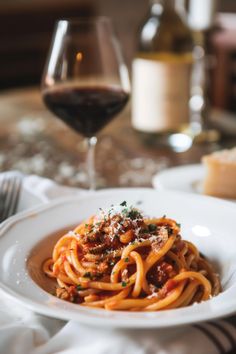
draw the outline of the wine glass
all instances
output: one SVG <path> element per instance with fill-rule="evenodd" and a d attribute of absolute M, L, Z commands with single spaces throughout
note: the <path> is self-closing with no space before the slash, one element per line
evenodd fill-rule
<path fill-rule="evenodd" d="M 97 140 L 96 134 L 118 114 L 125 106 L 129 98 L 130 86 L 128 71 L 123 59 L 119 44 L 114 34 L 110 19 L 105 17 L 98 17 L 90 19 L 76 19 L 62 20 L 58 21 L 56 27 L 51 47 L 42 80 L 42 94 L 44 102 L 49 110 L 73 129 L 84 136 L 87 142 L 88 149 L 87 156 L 87 168 L 89 189 L 93 191 L 96 187 L 94 152 Z"/>

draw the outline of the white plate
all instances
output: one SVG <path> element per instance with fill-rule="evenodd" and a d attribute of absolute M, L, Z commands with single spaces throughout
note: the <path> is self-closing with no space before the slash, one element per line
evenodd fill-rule
<path fill-rule="evenodd" d="M 71 199 L 67 199 L 52 203 L 21 214 L 2 224 L 0 228 L 0 287 L 8 297 L 32 310 L 45 315 L 63 319 L 80 321 L 87 324 L 114 327 L 140 327 L 144 328 L 153 327 L 161 328 L 198 322 L 232 314 L 236 309 L 236 240 L 234 232 L 236 228 L 236 206 L 232 203 L 211 198 L 201 196 L 148 189 L 119 189 L 102 191 Z M 43 240 L 48 235 L 56 231 L 77 223 L 98 211 L 98 207 L 108 207 L 112 204 L 120 203 L 124 200 L 134 205 L 138 202 L 142 202 L 139 207 L 147 214 L 151 216 L 161 216 L 165 214 L 177 220 L 182 224 L 182 233 L 183 237 L 195 243 L 202 253 L 206 255 L 216 266 L 220 274 L 223 287 L 223 292 L 210 300 L 186 308 L 156 312 L 118 312 L 87 308 L 58 299 L 41 288 L 32 278 L 28 268 L 33 250 L 38 242 Z M 51 252 L 50 247 L 46 245 L 44 254 L 38 254 L 39 263 L 34 271 L 41 272 L 40 263 Z"/>
<path fill-rule="evenodd" d="M 205 174 L 205 169 L 203 165 L 199 164 L 195 164 L 193 165 L 180 166 L 167 169 L 162 171 L 153 177 L 153 187 L 157 188 L 187 192 L 193 193 L 202 194 L 202 184 Z"/>

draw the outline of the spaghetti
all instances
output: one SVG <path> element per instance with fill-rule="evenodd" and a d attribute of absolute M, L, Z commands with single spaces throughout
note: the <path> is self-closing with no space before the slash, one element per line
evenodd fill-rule
<path fill-rule="evenodd" d="M 180 233 L 180 225 L 175 221 L 164 216 L 160 218 L 145 218 L 138 209 L 127 206 L 126 201 L 117 206 L 113 206 L 108 210 L 100 210 L 99 214 L 82 223 L 74 229 L 59 239 L 54 248 L 52 257 L 43 263 L 43 270 L 46 275 L 57 280 L 58 286 L 56 290 L 56 297 L 86 306 L 111 310 L 154 311 L 182 307 L 206 300 L 220 292 L 221 287 L 219 279 L 209 262 L 201 255 L 196 247 L 190 242 L 182 240 Z"/>

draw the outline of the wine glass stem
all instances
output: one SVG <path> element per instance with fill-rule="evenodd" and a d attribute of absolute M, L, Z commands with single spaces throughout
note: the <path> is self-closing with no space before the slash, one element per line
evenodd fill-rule
<path fill-rule="evenodd" d="M 96 189 L 96 184 L 95 165 L 95 149 L 97 141 L 97 139 L 96 137 L 86 138 L 87 144 L 87 172 L 88 176 L 89 190 L 93 191 L 94 190 Z"/>

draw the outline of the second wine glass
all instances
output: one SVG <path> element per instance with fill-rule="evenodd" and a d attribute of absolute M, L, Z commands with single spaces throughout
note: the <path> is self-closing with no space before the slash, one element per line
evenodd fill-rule
<path fill-rule="evenodd" d="M 87 168 L 88 173 L 89 189 L 94 190 L 96 185 L 94 157 L 95 147 L 97 140 L 96 135 L 104 126 L 122 110 L 128 101 L 130 90 L 128 71 L 123 59 L 119 44 L 113 32 L 111 21 L 105 17 L 99 17 L 94 19 L 62 20 L 57 23 L 42 81 L 42 93 L 44 102 L 50 111 L 72 128 L 85 137 L 88 145 Z"/>

